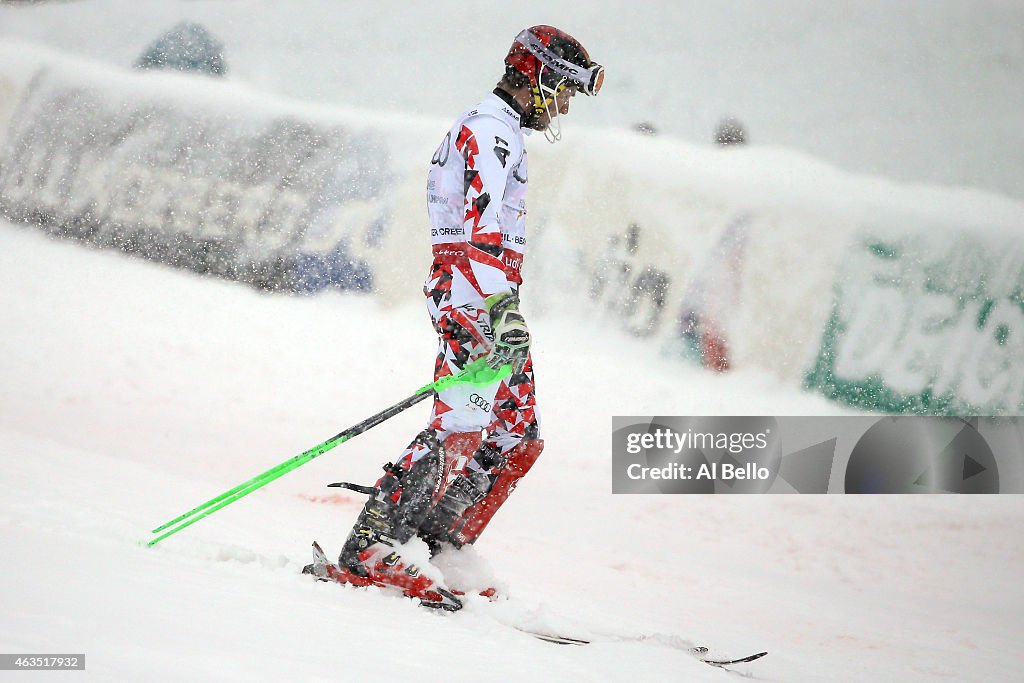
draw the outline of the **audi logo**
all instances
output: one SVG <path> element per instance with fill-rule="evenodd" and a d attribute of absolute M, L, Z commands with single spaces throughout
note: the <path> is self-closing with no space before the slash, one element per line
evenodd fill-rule
<path fill-rule="evenodd" d="M 486 411 L 490 411 L 492 405 L 485 399 L 478 394 L 474 393 L 469 398 L 469 402 L 474 405 Z"/>

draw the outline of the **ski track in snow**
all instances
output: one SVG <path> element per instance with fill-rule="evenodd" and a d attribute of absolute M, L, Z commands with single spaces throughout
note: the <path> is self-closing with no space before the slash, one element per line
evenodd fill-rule
<path fill-rule="evenodd" d="M 88 680 L 168 679 L 349 680 L 378 675 L 419 680 L 729 680 L 736 674 L 702 665 L 679 647 L 707 643 L 714 655 L 733 656 L 768 649 L 770 657 L 736 669 L 764 681 L 1015 680 L 1019 667 L 1023 503 L 1020 497 L 611 496 L 609 420 L 613 414 L 835 414 L 842 408 L 755 374 L 716 376 L 651 356 L 644 346 L 583 320 L 533 319 L 547 450 L 475 548 L 495 570 L 511 598 L 493 605 L 479 598 L 458 614 L 435 614 L 390 594 L 310 582 L 298 574 L 314 539 L 336 554 L 363 498 L 324 488 L 338 479 L 369 482 L 425 420 L 425 410 L 411 410 L 148 550 L 142 546 L 150 528 L 341 430 L 422 385 L 433 347 L 424 312 L 414 308 L 384 310 L 370 297 L 333 293 L 311 298 L 270 295 L 0 224 L 0 301 L 6 322 L 0 346 L 0 408 L 0 518 L 5 548 L 0 567 L 6 585 L 0 651 L 85 652 Z M 596 640 L 585 648 L 547 644 L 515 630 L 516 625 Z"/>

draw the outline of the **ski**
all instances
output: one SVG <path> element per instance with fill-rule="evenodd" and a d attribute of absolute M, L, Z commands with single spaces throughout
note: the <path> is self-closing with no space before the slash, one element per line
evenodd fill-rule
<path fill-rule="evenodd" d="M 712 666 L 723 667 L 730 665 L 754 661 L 768 655 L 767 650 L 747 656 L 728 660 L 716 660 L 701 658 L 701 661 Z"/>
<path fill-rule="evenodd" d="M 360 581 L 358 577 L 346 575 L 332 562 L 328 558 L 318 543 L 314 541 L 312 545 L 314 562 L 303 568 L 302 572 L 320 581 L 330 581 L 358 586 L 376 585 L 370 580 Z M 704 657 L 709 651 L 707 647 L 690 647 L 685 650 L 710 666 L 721 667 L 743 663 L 751 662 L 766 656 L 768 652 L 764 651 L 734 659 L 711 659 Z M 559 645 L 584 646 L 596 642 L 592 640 L 533 630 L 518 626 L 512 626 L 517 630 L 540 640 Z M 646 637 L 625 637 L 621 638 L 611 638 L 607 640 L 632 640 L 643 641 Z M 461 603 L 453 594 L 450 599 L 457 601 L 460 607 Z"/>
<path fill-rule="evenodd" d="M 556 644 L 567 645 L 575 645 L 579 646 L 591 644 L 590 640 L 581 639 L 535 631 L 520 627 L 513 627 L 518 630 L 540 640 Z"/>
<path fill-rule="evenodd" d="M 721 667 L 737 664 L 751 662 L 766 656 L 769 652 L 763 651 L 742 657 L 730 659 L 711 659 L 704 657 L 710 650 L 706 647 L 690 647 L 689 652 L 698 658 L 702 662 L 712 666 Z M 563 645 L 572 645 L 581 646 L 591 644 L 595 641 L 556 634 L 529 630 L 521 627 L 515 627 L 520 631 L 546 642 Z M 625 640 L 642 640 L 642 638 L 628 638 Z"/>

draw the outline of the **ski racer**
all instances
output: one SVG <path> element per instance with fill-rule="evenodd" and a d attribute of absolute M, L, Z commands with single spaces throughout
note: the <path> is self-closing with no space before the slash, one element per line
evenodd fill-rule
<path fill-rule="evenodd" d="M 511 365 L 513 374 L 489 385 L 460 384 L 436 393 L 428 423 L 377 482 L 341 551 L 338 564 L 342 580 L 357 585 L 396 586 L 425 605 L 450 610 L 462 607 L 457 594 L 402 559 L 401 546 L 417 535 L 426 542 L 433 555 L 447 547 L 475 543 L 518 482 L 534 464 L 543 450 L 530 349 L 531 337 L 520 307 L 521 272 L 526 248 L 526 198 L 529 174 L 523 132 L 541 131 L 551 143 L 561 138 L 561 121 L 577 92 L 595 96 L 603 84 L 604 68 L 594 63 L 578 40 L 552 26 L 540 25 L 519 32 L 505 58 L 505 73 L 491 94 L 457 118 L 432 156 L 427 181 L 427 201 L 434 259 L 422 291 L 439 343 L 434 372 L 435 380 L 461 371 L 472 361 L 484 357 L 491 368 Z"/>

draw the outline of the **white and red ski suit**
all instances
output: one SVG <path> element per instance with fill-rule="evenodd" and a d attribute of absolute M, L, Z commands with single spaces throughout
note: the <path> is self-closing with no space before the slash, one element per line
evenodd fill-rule
<path fill-rule="evenodd" d="M 424 287 L 428 309 L 441 341 L 434 379 L 459 371 L 467 362 L 485 354 L 494 338 L 483 300 L 494 294 L 519 291 L 526 239 L 527 156 L 518 112 L 494 93 L 477 106 L 458 117 L 432 158 L 427 187 L 427 196 L 434 261 Z M 529 427 L 536 427 L 531 363 L 523 374 L 482 391 L 474 386 L 459 386 L 445 391 L 436 400 L 430 425 L 442 439 L 446 433 L 487 429 L 503 452 L 516 445 Z"/>
<path fill-rule="evenodd" d="M 494 294 L 519 291 L 527 238 L 525 228 L 528 169 L 521 118 L 513 99 L 498 89 L 491 95 L 457 118 L 432 157 L 426 189 L 434 259 L 424 287 L 428 311 L 439 338 L 434 380 L 459 372 L 470 362 L 488 353 L 494 338 L 484 299 Z M 505 457 L 510 470 L 496 481 L 491 504 L 494 510 L 540 454 L 539 419 L 536 407 L 532 358 L 528 358 L 524 370 L 490 386 L 458 385 L 436 394 L 428 426 L 446 446 L 448 461 L 439 493 L 461 472 L 501 472 L 471 457 L 480 443 L 481 430 L 486 430 L 486 444 Z M 418 438 L 403 453 L 397 464 L 407 471 L 430 447 Z"/>

